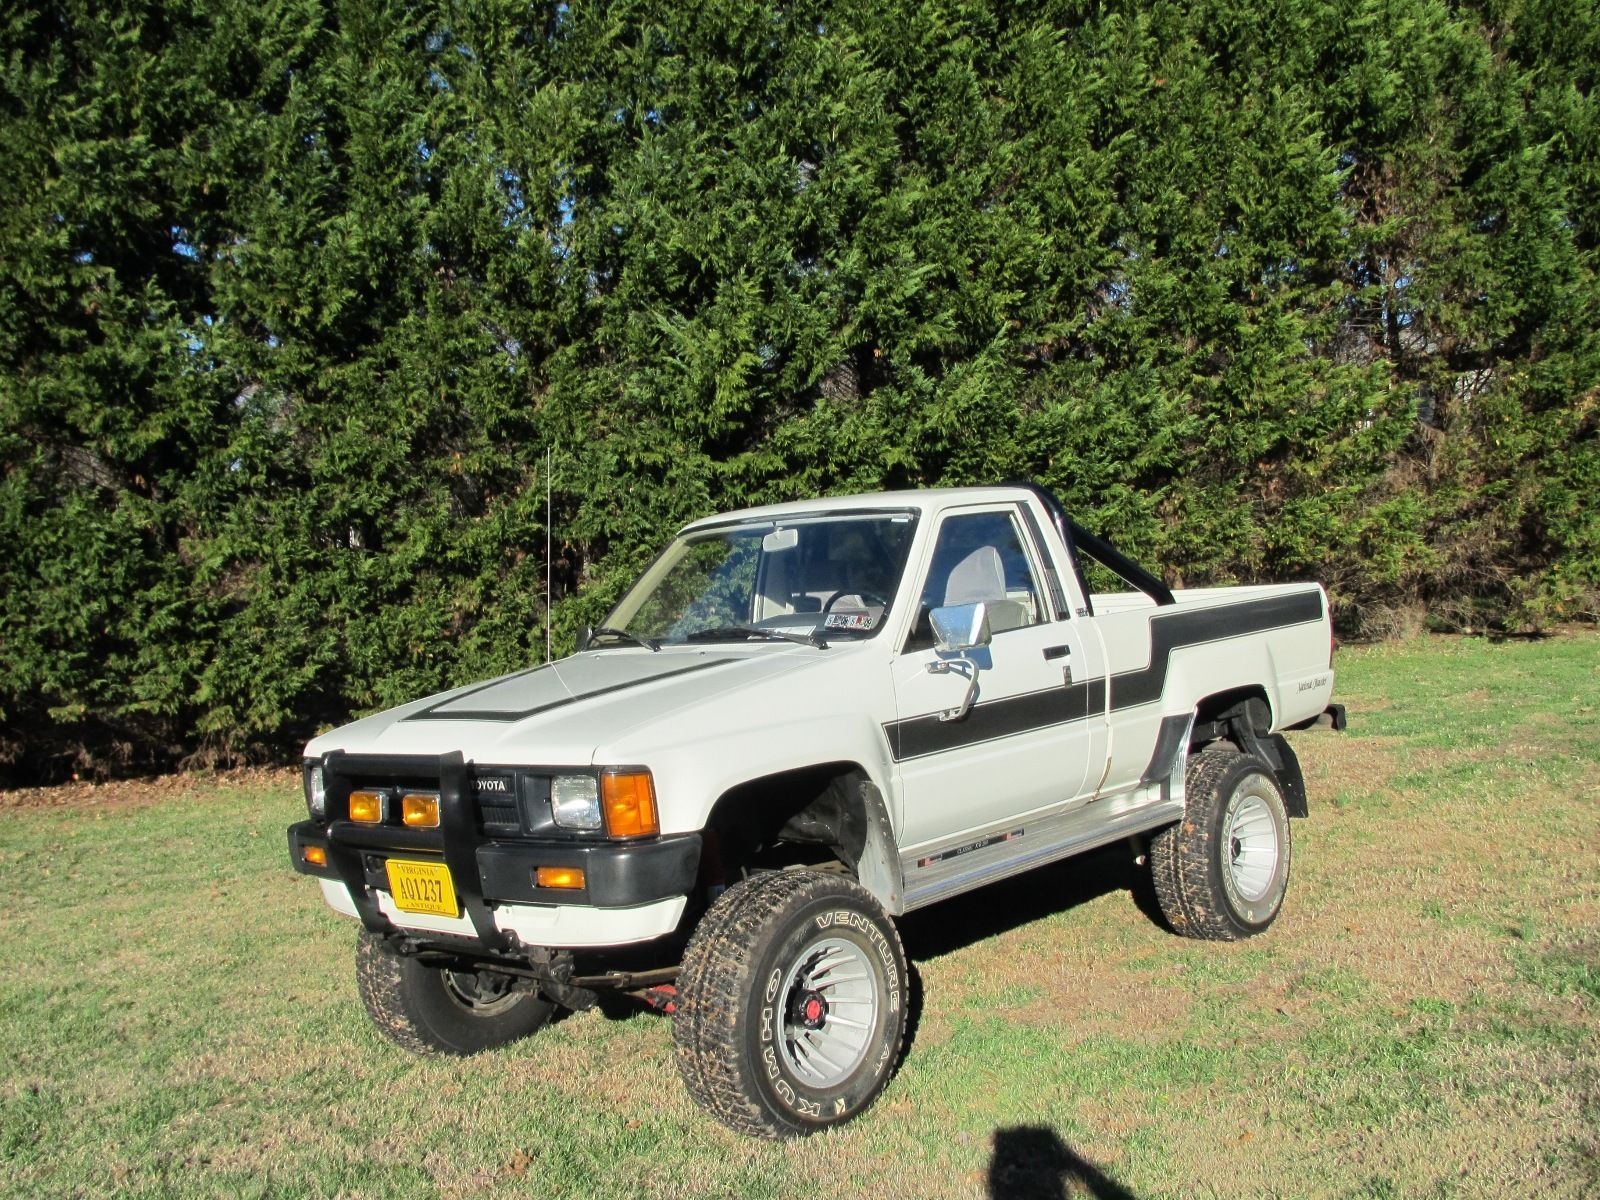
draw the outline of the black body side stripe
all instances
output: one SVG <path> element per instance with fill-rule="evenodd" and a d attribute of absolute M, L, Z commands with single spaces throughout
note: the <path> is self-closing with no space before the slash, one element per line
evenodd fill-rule
<path fill-rule="evenodd" d="M 1214 608 L 1156 614 L 1151 621 L 1151 661 L 1145 669 L 1113 675 L 1111 683 L 1111 707 L 1113 711 L 1158 701 L 1164 692 L 1171 653 L 1181 647 L 1223 640 L 1323 619 L 1321 593 L 1305 592 Z"/>
<path fill-rule="evenodd" d="M 963 721 L 943 722 L 934 713 L 885 726 L 897 762 L 999 739 L 1041 728 L 1072 723 L 1104 709 L 1105 679 L 1101 678 L 1010 697 L 975 706 Z"/>
<path fill-rule="evenodd" d="M 445 709 L 446 705 L 453 704 L 485 688 L 477 688 L 405 717 L 404 721 L 434 720 L 455 721 L 478 721 L 512 723 L 539 714 L 598 697 L 612 694 L 658 681 L 729 664 L 737 660 L 724 659 L 700 663 L 561 698 L 544 704 L 521 710 L 485 710 Z M 484 687 L 509 681 L 502 678 Z"/>
<path fill-rule="evenodd" d="M 1158 701 L 1164 692 L 1171 654 L 1177 649 L 1322 620 L 1323 610 L 1321 593 L 1305 592 L 1207 609 L 1154 612 L 1151 618 L 1151 659 L 1147 667 L 1034 693 L 978 704 L 962 722 L 942 722 L 935 713 L 886 724 L 884 730 L 896 761 L 904 761 L 998 739 L 1041 728 L 1075 722 L 1103 710 L 1109 681 L 1112 712 Z"/>

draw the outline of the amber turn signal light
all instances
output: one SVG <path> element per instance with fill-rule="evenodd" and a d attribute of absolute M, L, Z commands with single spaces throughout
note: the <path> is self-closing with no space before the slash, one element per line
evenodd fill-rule
<path fill-rule="evenodd" d="M 326 867 L 328 860 L 327 851 L 324 847 L 315 845 L 307 845 L 302 847 L 302 860 L 309 865 L 320 867 Z"/>
<path fill-rule="evenodd" d="M 439 803 L 439 795 L 432 793 L 408 793 L 402 797 L 402 819 L 404 826 L 420 828 L 437 828 L 440 822 Z"/>
<path fill-rule="evenodd" d="M 382 793 L 374 791 L 358 791 L 350 792 L 349 801 L 349 818 L 354 822 L 370 824 L 381 823 L 384 815 L 384 798 Z"/>
<path fill-rule="evenodd" d="M 652 776 L 648 770 L 619 770 L 602 773 L 600 781 L 601 796 L 606 832 L 613 837 L 655 836 L 660 830 Z"/>
<path fill-rule="evenodd" d="M 581 868 L 567 867 L 538 867 L 535 873 L 536 885 L 541 888 L 570 889 L 583 889 L 586 885 L 585 871 Z"/>

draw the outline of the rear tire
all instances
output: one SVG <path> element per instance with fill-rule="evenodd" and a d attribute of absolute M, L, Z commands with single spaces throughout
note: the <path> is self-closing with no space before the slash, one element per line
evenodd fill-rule
<path fill-rule="evenodd" d="M 1175 933 L 1199 939 L 1231 941 L 1253 936 L 1267 930 L 1281 910 L 1288 883 L 1291 852 L 1289 822 L 1281 789 L 1271 770 L 1258 759 L 1232 750 L 1211 750 L 1191 758 L 1186 777 L 1186 813 L 1182 820 L 1158 833 L 1150 843 L 1150 862 L 1155 893 L 1163 914 Z"/>
<path fill-rule="evenodd" d="M 363 929 L 358 938 L 356 965 L 358 989 L 365 1008 L 381 1035 L 414 1053 L 470 1055 L 531 1035 L 550 1021 L 556 1006 L 531 990 L 512 990 L 510 977 L 453 970 L 394 953 L 380 936 Z"/>
<path fill-rule="evenodd" d="M 753 876 L 724 892 L 702 919 L 686 949 L 680 973 L 674 1031 L 679 1070 L 692 1097 L 705 1110 L 736 1132 L 772 1140 L 803 1136 L 853 1118 L 876 1100 L 894 1071 L 906 1028 L 908 968 L 897 930 L 868 891 L 846 877 L 805 870 L 785 870 Z"/>

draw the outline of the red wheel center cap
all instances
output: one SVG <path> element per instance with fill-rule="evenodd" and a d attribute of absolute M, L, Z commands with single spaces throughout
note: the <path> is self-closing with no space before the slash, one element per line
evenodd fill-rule
<path fill-rule="evenodd" d="M 823 1006 L 821 1000 L 815 996 L 806 1000 L 804 1007 L 804 1019 L 808 1022 L 815 1022 L 820 1020 L 823 1014 Z"/>

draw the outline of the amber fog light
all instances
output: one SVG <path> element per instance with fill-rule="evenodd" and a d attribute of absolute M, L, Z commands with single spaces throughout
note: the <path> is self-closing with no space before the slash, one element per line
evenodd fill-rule
<path fill-rule="evenodd" d="M 383 792 L 359 790 L 350 792 L 349 801 L 349 817 L 353 822 L 369 824 L 381 823 L 385 815 L 385 797 Z"/>
<path fill-rule="evenodd" d="M 402 797 L 402 821 L 405 826 L 420 828 L 434 828 L 439 826 L 440 821 L 439 804 L 439 796 L 434 793 L 408 793 Z"/>
<path fill-rule="evenodd" d="M 581 868 L 563 867 L 538 867 L 535 873 L 535 882 L 539 888 L 566 889 L 583 889 L 586 885 L 585 871 Z"/>
<path fill-rule="evenodd" d="M 315 845 L 307 845 L 302 848 L 302 860 L 309 865 L 320 867 L 325 867 L 328 861 L 327 852 L 324 847 Z"/>

